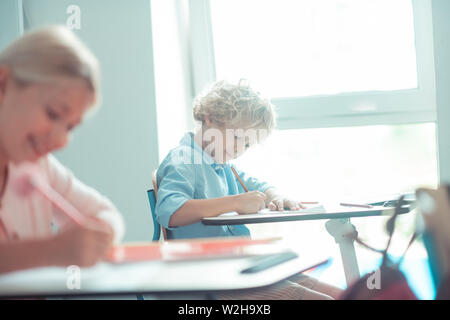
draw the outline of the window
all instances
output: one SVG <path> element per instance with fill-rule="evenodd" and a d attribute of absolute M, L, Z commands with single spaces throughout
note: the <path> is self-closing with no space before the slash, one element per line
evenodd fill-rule
<path fill-rule="evenodd" d="M 236 166 L 253 176 L 266 180 L 291 197 L 304 201 L 336 202 L 375 198 L 381 196 L 413 191 L 419 186 L 436 188 L 438 183 L 436 159 L 435 126 L 433 122 L 424 124 L 369 126 L 319 129 L 283 130 L 277 131 L 262 144 L 251 148 L 241 157 L 235 160 Z M 254 237 L 282 236 L 293 247 L 308 256 L 325 252 L 336 258 L 331 267 L 319 274 L 320 280 L 340 286 L 345 286 L 344 275 L 338 247 L 325 228 L 326 219 L 316 221 L 281 223 L 265 223 L 248 225 Z M 428 255 L 419 239 L 408 251 L 404 267 L 415 276 L 409 280 L 415 292 L 423 299 L 432 299 L 435 294 L 425 259 Z M 368 217 L 360 219 L 355 218 L 351 220 L 361 238 L 376 248 L 384 248 L 387 242 L 387 236 L 384 230 L 388 217 Z M 414 230 L 416 213 L 412 212 L 399 217 L 390 250 L 393 257 L 399 257 L 403 252 Z M 372 271 L 379 263 L 380 256 L 355 244 L 361 274 Z"/>
<path fill-rule="evenodd" d="M 420 186 L 437 187 L 435 85 L 431 7 L 431 0 L 190 0 L 192 47 L 193 88 L 196 94 L 207 84 L 221 78 L 248 78 L 262 93 L 271 97 L 278 114 L 278 130 L 263 145 L 255 147 L 235 161 L 237 166 L 251 175 L 266 180 L 287 195 L 305 201 L 337 201 L 362 199 L 413 191 Z M 325 250 L 338 258 L 339 250 L 325 230 L 324 221 L 248 225 L 254 236 L 282 236 L 307 254 Z M 387 240 L 384 231 L 385 216 L 351 220 L 363 238 L 376 247 L 383 248 Z M 400 255 L 405 247 L 414 226 L 415 214 L 403 215 L 399 221 L 401 231 L 390 248 L 393 255 Z M 361 272 L 371 271 L 376 265 L 377 255 L 356 246 Z M 419 241 L 409 250 L 409 258 L 420 260 L 427 256 Z M 335 280 L 339 275 L 343 278 L 343 270 L 332 269 L 322 280 L 337 284 Z M 333 267 L 343 268 L 338 260 Z"/>
<path fill-rule="evenodd" d="M 431 123 L 410 125 L 387 125 L 333 128 L 310 129 L 277 130 L 262 143 L 251 148 L 242 156 L 235 160 L 238 167 L 251 175 L 267 181 L 292 197 L 305 201 L 355 199 L 368 196 L 375 197 L 400 193 L 412 192 L 419 186 L 437 187 L 437 178 L 435 125 Z M 283 166 L 279 165 L 282 158 Z"/>
<path fill-rule="evenodd" d="M 411 0 L 382 1 L 360 0 L 305 1 L 293 0 L 211 0 L 211 16 L 216 72 L 217 78 L 228 78 L 235 79 L 243 76 L 250 79 L 264 92 L 273 97 L 284 97 L 305 96 L 377 90 L 381 91 L 417 88 L 417 80 L 413 12 Z"/>
<path fill-rule="evenodd" d="M 197 93 L 203 86 L 220 78 L 237 79 L 243 77 L 248 78 L 260 91 L 269 96 L 278 108 L 280 129 L 428 122 L 435 121 L 434 75 L 432 43 L 431 5 L 429 0 L 379 0 L 302 0 L 203 0 L 191 1 L 194 80 Z"/>

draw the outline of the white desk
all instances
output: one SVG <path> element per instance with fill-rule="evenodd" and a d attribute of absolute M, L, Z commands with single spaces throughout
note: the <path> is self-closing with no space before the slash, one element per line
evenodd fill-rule
<path fill-rule="evenodd" d="M 350 218 L 355 217 L 382 216 L 390 216 L 395 212 L 395 207 L 373 206 L 372 208 L 350 207 L 341 206 L 338 204 L 330 203 L 332 204 L 323 204 L 323 210 L 318 212 L 313 212 L 295 213 L 287 211 L 283 213 L 260 213 L 241 215 L 236 214 L 232 215 L 227 214 L 209 218 L 203 218 L 202 223 L 206 225 L 232 225 L 241 224 L 264 223 L 314 220 L 327 219 L 326 228 L 329 234 L 333 236 L 340 249 L 347 285 L 351 284 L 356 280 L 360 278 L 360 274 L 354 246 L 354 240 L 348 237 L 348 235 L 356 232 L 356 228 L 351 224 Z M 412 208 L 410 204 L 403 206 L 400 210 L 401 214 L 408 213 Z"/>
<path fill-rule="evenodd" d="M 380 216 L 384 215 L 388 216 L 394 213 L 394 208 L 391 207 L 375 206 L 371 208 L 349 207 L 340 206 L 335 204 L 323 204 L 323 210 L 316 212 L 291 212 L 287 210 L 283 212 L 271 213 L 270 212 L 250 214 L 226 214 L 215 217 L 203 218 L 202 223 L 206 225 L 230 225 L 243 224 L 266 223 L 281 222 L 298 221 L 328 219 L 344 219 L 357 217 Z M 410 211 L 409 207 L 405 207 L 402 213 L 406 213 Z"/>
<path fill-rule="evenodd" d="M 68 289 L 67 283 L 70 278 L 66 268 L 49 267 L 11 273 L 0 276 L 0 297 L 42 297 L 84 295 L 104 295 L 154 294 L 195 293 L 210 293 L 251 289 L 268 286 L 298 274 L 315 264 L 322 263 L 324 259 L 299 257 L 272 267 L 266 270 L 254 273 L 240 273 L 244 269 L 255 264 L 254 257 L 249 257 L 168 262 L 154 261 L 116 265 L 107 263 L 103 263 L 91 268 L 81 269 L 80 289 Z"/>

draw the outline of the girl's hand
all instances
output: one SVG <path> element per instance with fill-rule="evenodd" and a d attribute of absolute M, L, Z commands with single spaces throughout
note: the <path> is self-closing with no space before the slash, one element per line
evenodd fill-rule
<path fill-rule="evenodd" d="M 265 208 L 265 203 L 266 195 L 258 191 L 252 191 L 233 196 L 235 203 L 235 211 L 240 214 L 244 214 L 255 213 L 260 210 Z"/>
<path fill-rule="evenodd" d="M 113 243 L 113 239 L 114 235 L 110 226 L 106 223 L 97 218 L 88 217 L 84 226 L 76 225 L 72 225 L 50 240 L 52 248 L 54 259 L 57 265 L 76 265 L 82 267 L 86 267 L 93 266 L 107 255 Z"/>

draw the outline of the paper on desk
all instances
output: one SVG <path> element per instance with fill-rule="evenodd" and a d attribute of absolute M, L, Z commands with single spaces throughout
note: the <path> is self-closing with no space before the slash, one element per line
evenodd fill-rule
<path fill-rule="evenodd" d="M 303 209 L 297 210 L 295 210 L 273 211 L 268 208 L 261 210 L 256 213 L 250 215 L 269 214 L 280 214 L 301 213 L 326 213 L 326 208 L 322 205 L 316 205 L 318 206 L 314 206 Z M 236 212 L 229 212 L 221 215 L 219 216 L 235 216 L 240 215 Z M 248 216 L 248 214 L 245 215 Z"/>
<path fill-rule="evenodd" d="M 326 211 L 323 205 L 317 205 L 319 206 L 315 206 L 303 209 L 297 210 L 291 210 L 277 211 L 273 211 L 268 208 L 258 211 L 259 214 L 268 214 L 287 213 L 325 213 Z"/>

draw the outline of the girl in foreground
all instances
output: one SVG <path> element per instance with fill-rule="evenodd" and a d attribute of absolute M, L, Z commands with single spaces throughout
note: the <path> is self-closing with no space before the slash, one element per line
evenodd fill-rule
<path fill-rule="evenodd" d="M 121 215 L 109 200 L 75 178 L 70 171 L 57 161 L 50 153 L 67 145 L 71 131 L 81 123 L 85 114 L 93 109 L 99 94 L 99 69 L 97 60 L 87 48 L 71 31 L 61 26 L 53 26 L 27 33 L 0 52 L 0 273 L 35 267 L 77 265 L 81 267 L 92 266 L 105 256 L 114 242 L 119 242 L 124 232 L 124 224 Z M 81 225 L 71 223 L 37 192 L 31 194 L 27 197 L 22 197 L 15 192 L 13 182 L 23 166 L 33 164 L 52 188 L 83 214 L 85 218 Z M 58 228 L 57 233 L 52 223 Z"/>

